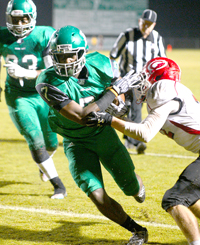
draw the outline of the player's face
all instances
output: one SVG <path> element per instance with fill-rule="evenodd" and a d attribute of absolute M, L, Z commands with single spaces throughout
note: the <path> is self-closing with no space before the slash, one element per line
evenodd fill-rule
<path fill-rule="evenodd" d="M 58 61 L 59 63 L 63 63 L 68 64 L 75 62 L 77 59 L 76 54 L 72 53 L 66 53 L 64 54 L 59 54 L 57 55 Z"/>
<path fill-rule="evenodd" d="M 150 21 L 144 20 L 140 18 L 139 21 L 139 28 L 141 32 L 142 33 L 144 38 L 145 38 L 151 33 L 154 28 L 156 24 L 156 23 Z"/>
<path fill-rule="evenodd" d="M 64 65 L 66 73 L 67 73 L 67 76 L 74 76 L 75 66 L 75 62 L 77 61 L 77 57 L 76 53 L 72 53 L 68 52 L 70 53 L 57 54 L 57 59 L 59 63 Z M 79 75 L 77 74 L 78 75 L 74 77 L 76 77 Z"/>
<path fill-rule="evenodd" d="M 25 25 L 31 22 L 30 21 L 30 20 L 28 16 L 24 16 L 22 17 L 12 17 L 12 21 L 14 25 Z"/>
<path fill-rule="evenodd" d="M 23 15 L 25 16 L 17 17 L 12 17 L 12 23 L 14 26 L 14 28 L 13 28 L 15 32 L 21 33 L 22 30 L 21 27 L 30 23 L 30 17 L 29 19 L 28 15 Z"/>

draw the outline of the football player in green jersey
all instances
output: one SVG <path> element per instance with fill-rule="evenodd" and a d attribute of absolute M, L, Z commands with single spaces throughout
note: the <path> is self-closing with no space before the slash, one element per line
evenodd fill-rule
<path fill-rule="evenodd" d="M 52 64 L 52 62 L 45 49 L 49 41 L 52 34 L 55 30 L 51 27 L 39 26 L 35 26 L 37 13 L 35 4 L 30 0 L 12 0 L 8 2 L 6 13 L 6 23 L 7 27 L 0 27 L 0 55 L 2 55 L 6 63 L 7 73 L 5 88 L 5 93 L 6 103 L 8 107 L 10 116 L 17 129 L 25 138 L 27 142 L 33 158 L 40 170 L 40 173 L 42 178 L 50 181 L 54 188 L 54 193 L 50 198 L 57 199 L 62 199 L 66 194 L 66 190 L 62 182 L 58 176 L 52 157 L 53 152 L 57 149 L 58 144 L 57 135 L 51 130 L 47 120 L 48 112 L 48 107 L 38 94 L 35 88 L 36 79 L 41 71 Z"/>
<path fill-rule="evenodd" d="M 110 197 L 105 190 L 101 168 L 101 163 L 111 175 L 119 187 L 125 195 L 132 196 L 139 202 L 143 202 L 145 198 L 145 189 L 141 178 L 135 172 L 135 168 L 128 152 L 120 140 L 114 129 L 110 127 L 100 127 L 90 128 L 84 125 L 84 118 L 91 110 L 101 110 L 108 107 L 106 105 L 106 99 L 101 99 L 102 97 L 114 95 L 108 106 L 114 99 L 118 92 L 105 93 L 106 89 L 110 87 L 113 78 L 113 72 L 109 58 L 97 52 L 86 54 L 87 48 L 87 42 L 84 34 L 78 28 L 71 26 L 65 26 L 55 32 L 51 38 L 49 50 L 53 61 L 53 67 L 50 67 L 41 73 L 37 79 L 36 86 L 37 91 L 50 107 L 49 120 L 50 125 L 53 131 L 63 136 L 64 151 L 69 162 L 69 169 L 74 180 L 77 185 L 91 200 L 96 206 L 99 211 L 105 216 L 133 233 L 131 239 L 128 244 L 142 244 L 148 240 L 148 233 L 146 228 L 139 225 L 123 210 L 122 206 Z"/>

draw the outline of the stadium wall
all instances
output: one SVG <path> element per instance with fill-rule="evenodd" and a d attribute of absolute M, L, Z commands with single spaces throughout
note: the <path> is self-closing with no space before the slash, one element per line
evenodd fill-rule
<path fill-rule="evenodd" d="M 58 28 L 64 25 L 70 24 L 79 27 L 87 36 L 89 44 L 91 49 L 105 49 L 110 50 L 119 33 L 130 27 L 137 25 L 137 21 L 142 12 L 146 8 L 150 8 L 154 10 L 158 13 L 158 20 L 155 29 L 164 37 L 166 46 L 169 44 L 174 48 L 183 48 L 200 49 L 200 20 L 199 16 L 200 2 L 199 0 L 194 0 L 190 1 L 186 0 L 125 0 L 60 0 L 34 0 L 37 7 L 37 11 L 38 15 L 37 20 L 37 25 L 49 25 Z M 1 11 L 0 18 L 0 25 L 5 27 L 5 11 L 8 1 L 0 0 L 0 7 Z"/>

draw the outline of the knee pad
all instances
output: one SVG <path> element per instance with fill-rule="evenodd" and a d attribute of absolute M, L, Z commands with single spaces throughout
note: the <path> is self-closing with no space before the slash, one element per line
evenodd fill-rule
<path fill-rule="evenodd" d="M 45 147 L 45 144 L 42 132 L 37 130 L 33 130 L 31 131 L 23 132 L 22 134 L 26 140 L 27 144 L 28 142 L 29 149 L 34 151 L 39 150 L 44 147 Z"/>
<path fill-rule="evenodd" d="M 49 156 L 48 152 L 47 152 L 45 147 L 43 147 L 37 150 L 31 150 L 32 157 L 35 162 L 37 163 L 41 163 L 45 161 L 49 158 Z"/>

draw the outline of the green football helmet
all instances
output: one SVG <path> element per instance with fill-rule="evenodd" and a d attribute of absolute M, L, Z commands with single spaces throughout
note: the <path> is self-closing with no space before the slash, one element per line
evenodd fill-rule
<path fill-rule="evenodd" d="M 85 55 L 88 48 L 86 38 L 82 31 L 77 28 L 73 26 L 67 26 L 63 27 L 54 32 L 51 39 L 50 44 L 50 54 L 52 58 L 54 68 L 57 74 L 67 77 L 74 76 L 80 72 L 84 66 L 85 64 Z"/>
<path fill-rule="evenodd" d="M 35 27 L 37 14 L 36 7 L 32 0 L 12 0 L 8 2 L 8 3 L 6 11 L 6 24 L 8 29 L 13 35 L 18 37 L 21 38 L 29 34 Z M 23 24 L 24 25 L 19 25 L 16 20 L 18 19 L 22 19 L 26 17 L 27 23 Z"/>

